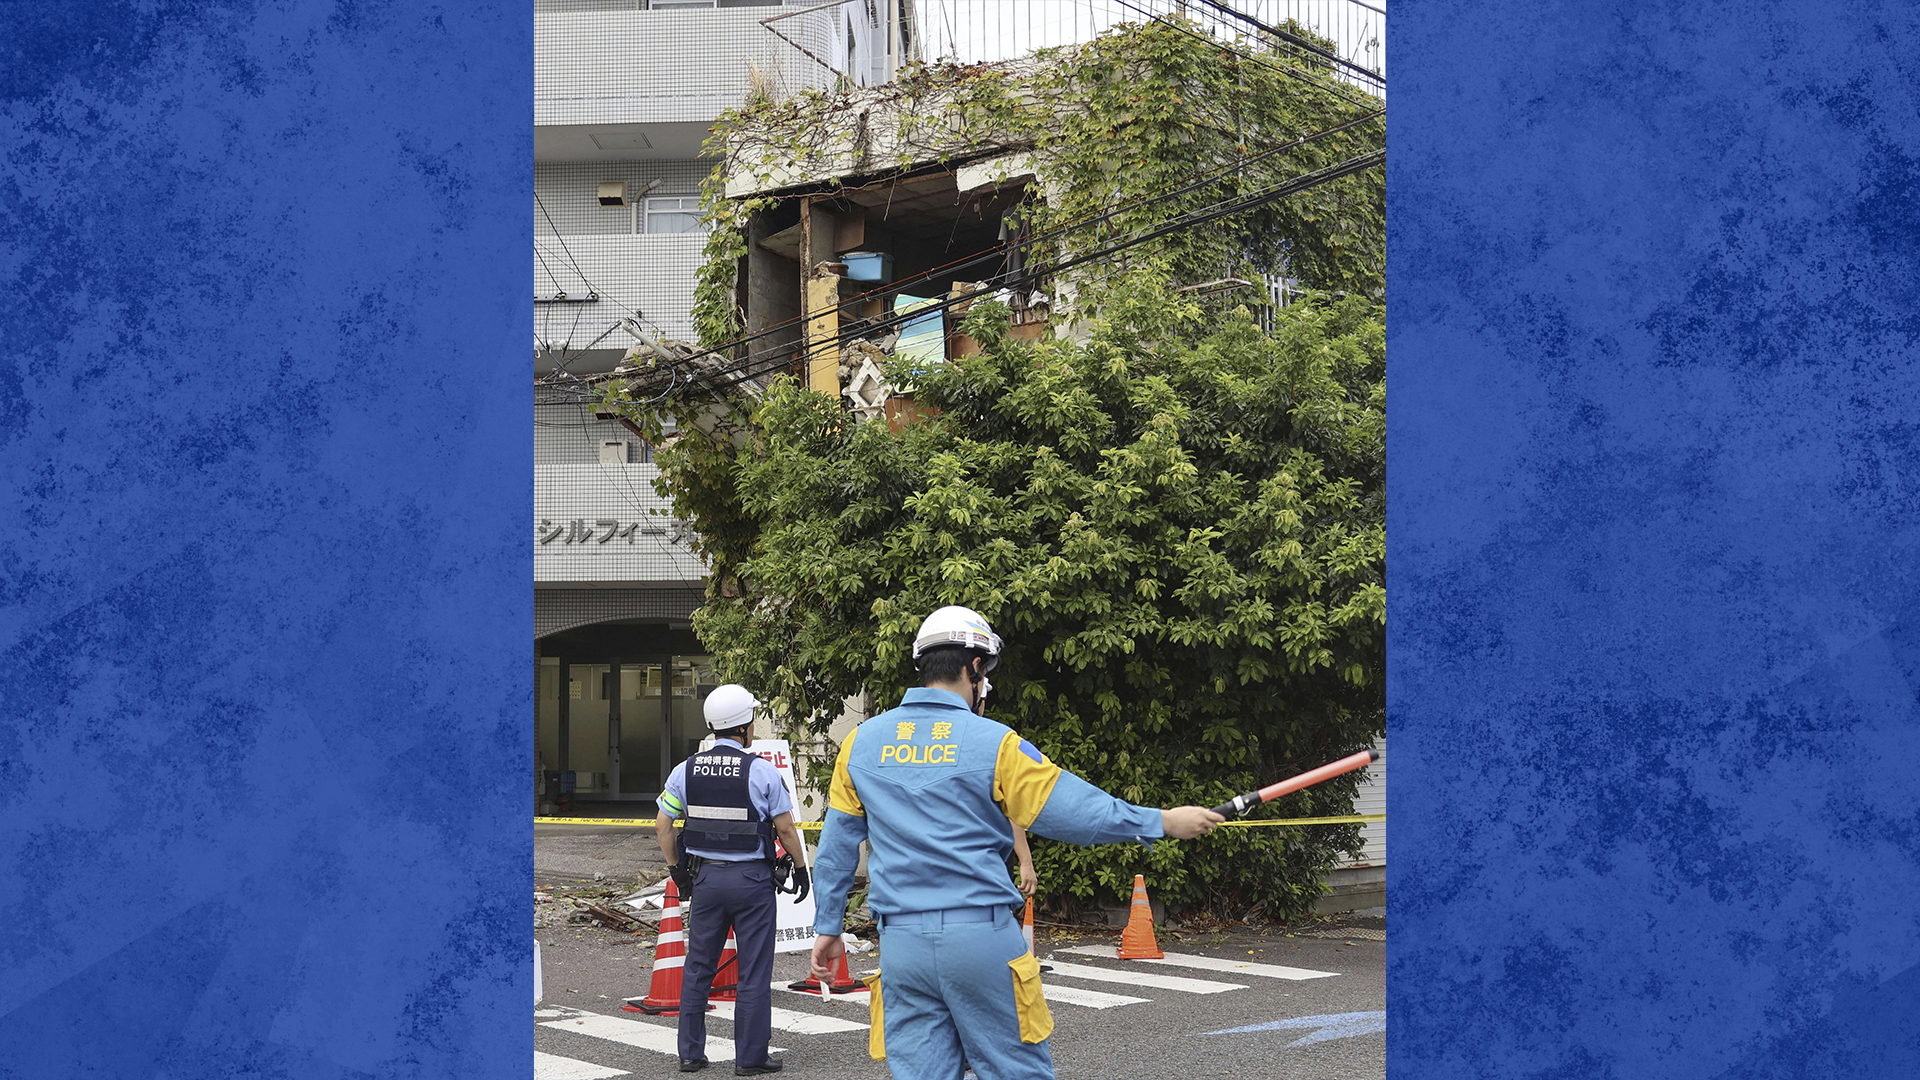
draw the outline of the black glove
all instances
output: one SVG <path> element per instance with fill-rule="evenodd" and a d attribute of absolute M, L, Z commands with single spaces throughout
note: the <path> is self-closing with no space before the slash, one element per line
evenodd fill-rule
<path fill-rule="evenodd" d="M 669 874 L 677 889 L 681 899 L 690 898 L 693 888 L 693 873 L 682 865 L 677 864 L 669 866 Z"/>
<path fill-rule="evenodd" d="M 773 861 L 772 875 L 776 893 L 795 893 L 795 903 L 805 900 L 810 891 L 810 873 L 794 859 L 791 854 L 784 854 Z"/>

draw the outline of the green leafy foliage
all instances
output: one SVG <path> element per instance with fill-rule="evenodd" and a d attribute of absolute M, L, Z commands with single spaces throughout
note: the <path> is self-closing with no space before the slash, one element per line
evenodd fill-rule
<path fill-rule="evenodd" d="M 885 707 L 916 682 L 907 653 L 919 619 L 942 603 L 978 608 L 1008 641 L 988 713 L 1021 731 L 1064 767 L 1136 804 L 1209 804 L 1365 747 L 1383 727 L 1383 330 L 1378 307 L 1360 297 L 1313 299 L 1282 310 L 1274 333 L 1262 333 L 1244 311 L 1216 325 L 1143 272 L 1121 287 L 1089 340 L 1021 344 L 1006 336 L 1003 310 L 983 304 L 967 324 L 985 350 L 924 375 L 919 396 L 942 411 L 895 434 L 885 424 L 854 424 L 834 403 L 787 380 L 777 385 L 755 417 L 762 437 L 734 463 L 740 510 L 757 536 L 735 570 L 748 585 L 738 596 L 712 595 L 694 625 L 726 672 L 774 698 L 777 711 L 822 732 L 843 699 L 866 689 Z M 1201 843 L 1081 848 L 1035 840 L 1035 859 L 1049 899 L 1071 905 L 1124 898 L 1135 872 L 1150 872 L 1159 898 L 1184 905 L 1264 905 L 1271 914 L 1296 913 L 1312 902 L 1320 876 L 1358 837 L 1350 825 L 1223 830 Z M 1351 776 L 1282 800 L 1283 816 L 1347 813 L 1355 781 Z"/>

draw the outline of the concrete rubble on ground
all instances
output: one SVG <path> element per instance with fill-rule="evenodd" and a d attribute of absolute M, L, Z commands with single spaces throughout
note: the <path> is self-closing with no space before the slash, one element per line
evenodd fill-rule
<path fill-rule="evenodd" d="M 565 926 L 598 925 L 612 930 L 635 933 L 652 931 L 659 919 L 659 911 L 630 911 L 621 906 L 633 897 L 621 898 L 634 884 L 630 882 L 623 886 L 597 883 L 574 886 L 541 885 L 535 888 L 535 928 L 540 929 Z M 659 880 L 643 887 L 642 893 L 650 889 L 657 894 L 663 886 L 665 876 L 662 872 Z M 644 884 L 653 874 L 643 870 L 637 878 Z"/>

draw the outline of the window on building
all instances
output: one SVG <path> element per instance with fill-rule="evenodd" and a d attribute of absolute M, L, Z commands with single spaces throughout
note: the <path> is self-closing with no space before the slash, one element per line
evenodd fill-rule
<path fill-rule="evenodd" d="M 699 198 L 694 196 L 647 197 L 644 231 L 649 234 L 688 233 L 702 231 Z"/>

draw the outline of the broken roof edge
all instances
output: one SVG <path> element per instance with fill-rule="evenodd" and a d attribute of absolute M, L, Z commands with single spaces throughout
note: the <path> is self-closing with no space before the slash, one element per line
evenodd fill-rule
<path fill-rule="evenodd" d="M 1034 147 L 1034 133 L 1020 122 L 990 124 L 985 131 L 967 121 L 984 100 L 997 100 L 1027 109 L 1045 106 L 1056 97 L 1039 86 L 1039 74 L 1057 62 L 1054 58 L 1032 55 L 994 63 L 926 65 L 894 82 L 847 91 L 836 96 L 787 101 L 739 111 L 723 119 L 716 128 L 726 198 L 783 197 L 902 178 L 928 170 Z"/>
<path fill-rule="evenodd" d="M 751 175 L 729 174 L 724 194 L 731 200 L 768 197 L 781 199 L 809 195 L 834 195 L 891 182 L 908 182 L 945 174 L 954 174 L 959 191 L 966 192 L 993 184 L 1032 179 L 1033 171 L 1029 154 L 1034 147 L 1029 141 L 988 144 L 975 150 L 863 173 L 818 173 L 802 177 L 775 174 L 765 179 Z M 1009 168 L 998 175 L 991 171 L 992 163 L 1008 159 Z M 978 176 L 986 177 L 975 184 L 964 181 Z"/>

